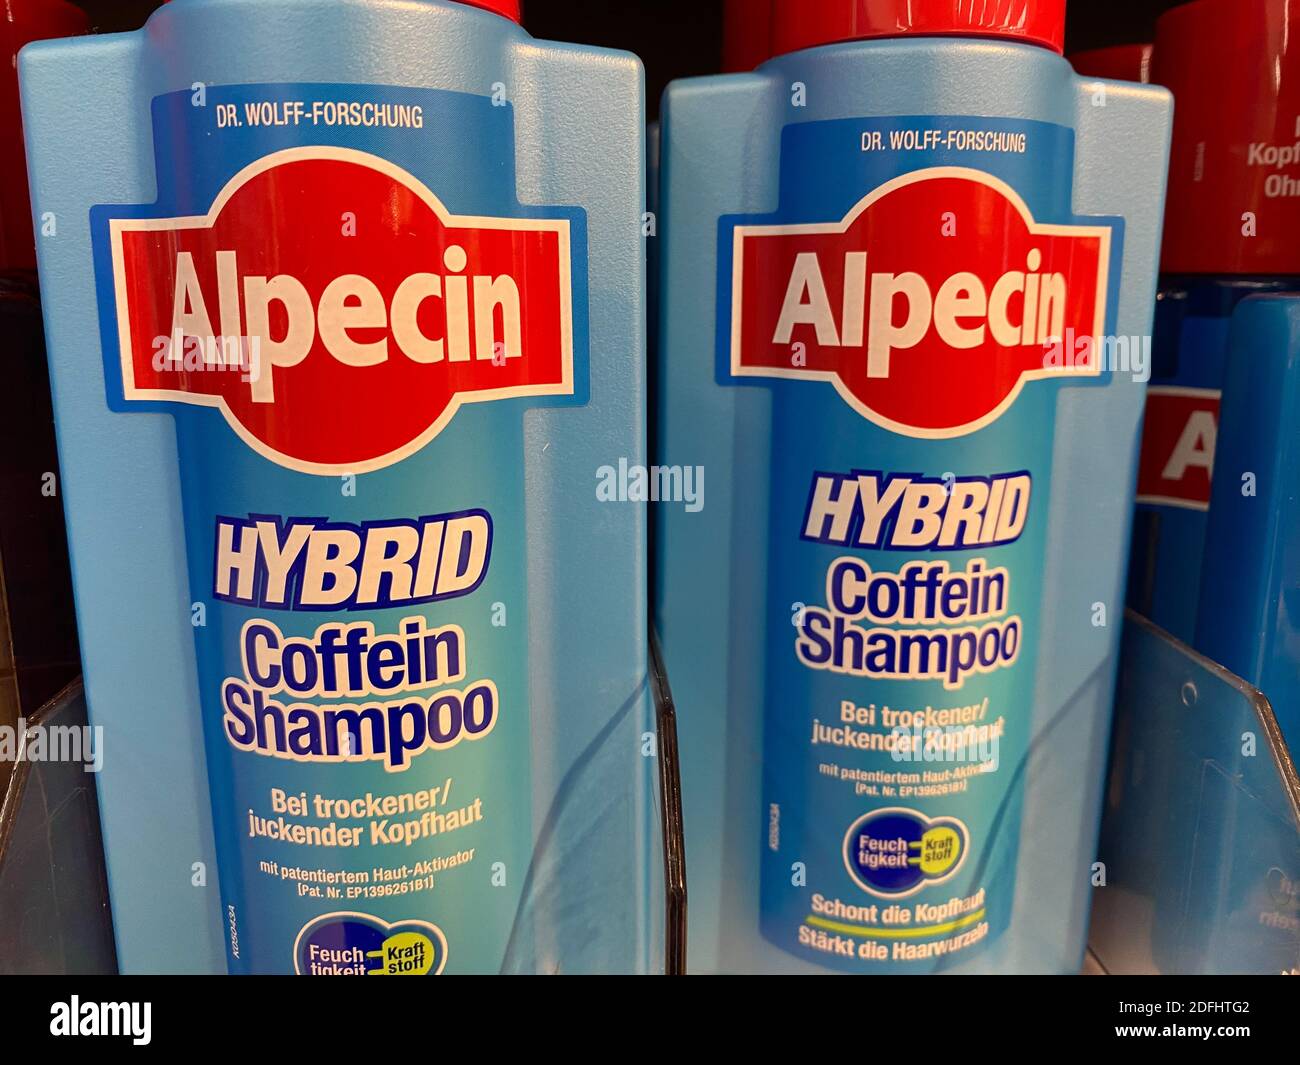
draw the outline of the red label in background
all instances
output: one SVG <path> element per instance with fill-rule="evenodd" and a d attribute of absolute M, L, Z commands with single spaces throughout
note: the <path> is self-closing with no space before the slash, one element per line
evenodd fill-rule
<path fill-rule="evenodd" d="M 1211 479 L 1216 445 L 1221 393 L 1217 390 L 1169 386 L 1150 386 L 1148 390 L 1139 472 L 1137 502 L 1167 505 L 1206 511 L 1210 503 Z"/>
<path fill-rule="evenodd" d="M 282 466 L 313 473 L 361 473 L 394 463 L 418 450 L 442 430 L 463 402 L 573 393 L 571 270 L 568 221 L 454 216 L 413 176 L 377 157 L 346 149 L 316 147 L 279 151 L 232 178 L 206 217 L 112 220 L 112 252 L 125 401 L 177 402 L 218 408 L 245 443 Z"/>
<path fill-rule="evenodd" d="M 1111 234 L 1108 226 L 1038 225 L 1011 187 L 978 170 L 946 167 L 916 172 L 882 186 L 858 203 L 840 223 L 735 227 L 730 362 L 734 376 L 805 378 L 831 382 L 850 405 L 875 423 L 911 437 L 954 437 L 982 428 L 1006 410 L 1026 381 L 1041 377 L 1099 374 L 1095 340 L 1103 335 Z"/>
<path fill-rule="evenodd" d="M 1221 0 L 1173 5 L 1158 19 L 1150 81 L 1172 91 L 1174 102 L 1162 260 L 1163 272 L 1203 274 L 1300 274 L 1300 50 L 1295 27 L 1300 24 L 1300 0 Z"/>

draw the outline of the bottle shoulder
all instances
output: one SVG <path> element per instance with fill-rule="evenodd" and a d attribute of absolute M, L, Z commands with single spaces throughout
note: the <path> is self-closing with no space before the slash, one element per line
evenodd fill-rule
<path fill-rule="evenodd" d="M 1073 126 L 1136 114 L 1167 124 L 1172 107 L 1172 96 L 1162 87 L 1080 77 L 1062 56 L 1043 48 L 1023 44 L 947 38 L 926 38 L 854 42 L 819 47 L 776 57 L 751 72 L 680 79 L 669 84 L 664 96 L 664 109 L 707 119 L 708 107 L 764 108 L 773 121 L 788 122 L 835 118 L 886 116 L 964 116 L 1031 119 Z"/>

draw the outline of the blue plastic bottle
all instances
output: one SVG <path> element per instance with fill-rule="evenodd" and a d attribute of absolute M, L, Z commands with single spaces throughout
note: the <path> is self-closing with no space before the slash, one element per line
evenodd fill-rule
<path fill-rule="evenodd" d="M 1064 3 L 972 4 L 824 0 L 776 5 L 774 59 L 752 73 L 674 83 L 664 100 L 660 452 L 663 467 L 707 472 L 704 506 L 659 506 L 655 611 L 679 708 L 693 971 L 877 972 L 1076 971 L 1082 958 L 1109 723 L 1144 384 L 1142 366 L 1118 359 L 1150 332 L 1171 106 L 1164 89 L 1079 79 L 1061 56 Z"/>
<path fill-rule="evenodd" d="M 771 56 L 771 39 L 773 0 L 725 0 L 723 7 L 723 42 L 720 70 L 724 73 L 748 72 Z M 648 346 L 650 351 L 658 351 L 658 332 L 660 321 L 660 240 L 650 240 L 647 249 L 648 287 L 650 315 Z M 660 122 L 656 121 L 649 125 L 647 133 L 648 182 L 647 205 L 656 223 L 659 213 L 661 138 Z M 652 367 L 651 406 L 656 406 L 659 386 L 657 365 Z"/>
<path fill-rule="evenodd" d="M 1228 371 L 1225 379 L 1211 513 L 1207 530 L 1197 647 L 1265 693 L 1272 707 L 1294 764 L 1300 756 L 1300 295 L 1257 296 L 1242 302 L 1233 316 Z M 1255 737 L 1261 746 L 1273 737 Z"/>
<path fill-rule="evenodd" d="M 1288 29 L 1300 15 L 1296 0 L 1199 0 L 1171 9 L 1158 22 L 1151 80 L 1173 90 L 1176 102 L 1162 266 L 1143 441 L 1128 596 L 1129 604 L 1184 641 L 1192 641 L 1197 625 L 1199 585 L 1233 310 L 1244 297 L 1293 287 L 1300 272 L 1300 230 L 1294 190 L 1300 187 L 1300 159 L 1294 151 L 1300 92 L 1296 51 Z"/>
<path fill-rule="evenodd" d="M 106 738 L 101 800 L 120 959 L 125 970 L 420 974 L 511 971 L 644 969 L 653 966 L 648 786 L 643 507 L 599 500 L 598 470 L 644 461 L 643 84 L 639 61 L 627 54 L 534 41 L 519 28 L 516 0 L 176 0 L 135 33 L 27 49 L 20 63 L 36 212 L 47 224 L 40 254 L 90 711 Z"/>

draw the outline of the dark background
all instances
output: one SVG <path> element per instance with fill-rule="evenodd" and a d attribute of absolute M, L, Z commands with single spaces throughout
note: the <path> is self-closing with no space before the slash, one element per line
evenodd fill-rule
<path fill-rule="evenodd" d="M 717 72 L 720 58 L 722 0 L 523 0 L 525 25 L 535 37 L 622 48 L 636 53 L 646 62 L 648 105 L 653 114 L 665 84 L 676 77 Z M 1151 40 L 1156 16 L 1183 0 L 1069 0 L 1067 51 Z M 99 32 L 137 28 L 158 4 L 158 0 L 75 0 L 90 13 Z"/>

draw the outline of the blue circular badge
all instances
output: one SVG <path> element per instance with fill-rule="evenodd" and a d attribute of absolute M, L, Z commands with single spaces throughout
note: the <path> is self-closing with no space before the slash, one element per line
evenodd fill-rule
<path fill-rule="evenodd" d="M 845 835 L 843 850 L 846 868 L 857 885 L 871 894 L 889 897 L 906 895 L 952 876 L 963 862 L 968 848 L 969 835 L 964 823 L 954 818 L 930 819 L 920 812 L 904 808 L 889 808 L 871 812 L 854 821 Z"/>
<path fill-rule="evenodd" d="M 437 926 L 422 921 L 407 921 L 390 924 L 369 915 L 357 913 L 333 913 L 315 919 L 300 931 L 295 944 L 295 970 L 300 975 L 436 975 L 442 972 L 447 956 L 447 939 Z"/>

